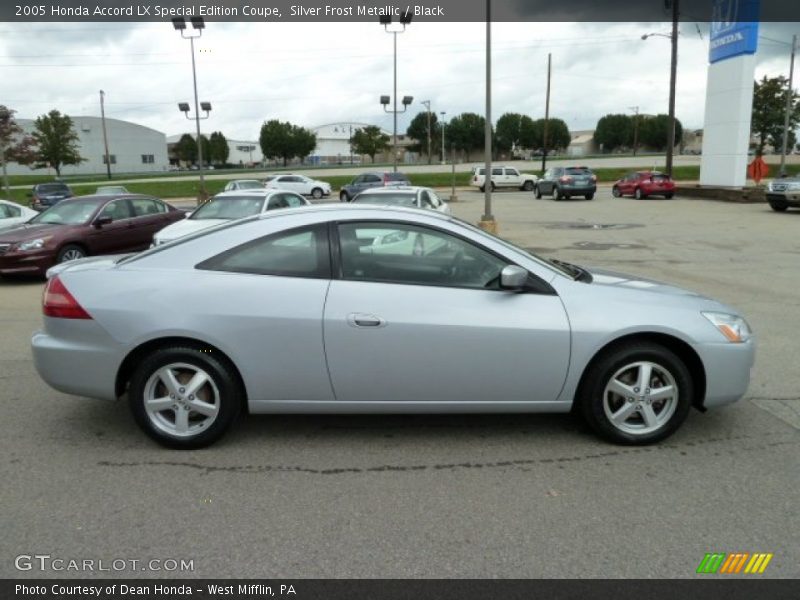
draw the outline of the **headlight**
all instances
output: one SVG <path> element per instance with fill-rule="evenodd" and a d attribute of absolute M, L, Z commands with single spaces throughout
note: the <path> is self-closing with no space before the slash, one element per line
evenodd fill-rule
<path fill-rule="evenodd" d="M 40 249 L 44 247 L 45 243 L 49 238 L 38 238 L 36 239 L 22 242 L 17 245 L 17 249 L 21 251 L 27 251 L 36 250 Z"/>
<path fill-rule="evenodd" d="M 730 314 L 709 312 L 702 312 L 703 316 L 709 320 L 729 342 L 738 343 L 746 342 L 751 336 L 751 331 L 749 326 L 745 319 L 739 316 Z"/>

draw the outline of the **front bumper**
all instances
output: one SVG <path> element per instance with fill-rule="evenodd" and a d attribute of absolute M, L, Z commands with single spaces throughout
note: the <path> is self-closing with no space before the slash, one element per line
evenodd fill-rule
<path fill-rule="evenodd" d="M 772 204 L 773 203 L 779 205 L 784 204 L 791 207 L 800 207 L 800 192 L 770 192 L 768 191 L 766 195 L 767 201 Z"/>
<path fill-rule="evenodd" d="M 0 275 L 4 275 L 27 274 L 44 276 L 48 268 L 55 264 L 53 253 L 46 249 L 27 252 L 12 251 L 0 256 Z"/>
<path fill-rule="evenodd" d="M 735 402 L 742 398 L 747 391 L 750 381 L 751 373 L 755 360 L 756 343 L 753 337 L 749 341 L 742 343 L 712 343 L 696 345 L 695 348 L 704 366 L 706 374 L 706 392 L 703 405 L 706 409 Z"/>

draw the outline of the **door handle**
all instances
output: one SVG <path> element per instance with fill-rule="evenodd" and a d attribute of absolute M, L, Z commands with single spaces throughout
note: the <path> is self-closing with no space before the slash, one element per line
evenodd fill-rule
<path fill-rule="evenodd" d="M 347 316 L 347 323 L 353 327 L 366 328 L 378 328 L 386 325 L 386 321 L 379 317 L 371 314 L 359 313 L 352 313 Z"/>

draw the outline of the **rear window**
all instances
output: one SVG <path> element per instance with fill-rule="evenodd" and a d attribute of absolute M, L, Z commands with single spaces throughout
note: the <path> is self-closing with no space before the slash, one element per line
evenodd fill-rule
<path fill-rule="evenodd" d="M 391 172 L 393 173 L 386 173 L 384 177 L 386 181 L 400 181 L 409 182 L 408 177 L 404 174 Z"/>
<path fill-rule="evenodd" d="M 40 192 L 46 193 L 61 192 L 65 192 L 70 189 L 64 184 L 41 184 L 36 188 Z"/>
<path fill-rule="evenodd" d="M 592 174 L 590 170 L 586 168 L 573 167 L 565 169 L 565 174 L 570 175 L 577 176 L 586 175 L 590 175 Z"/>
<path fill-rule="evenodd" d="M 352 202 L 355 203 L 363 203 L 385 205 L 416 206 L 416 194 L 370 194 L 362 193 L 355 198 Z"/>
<path fill-rule="evenodd" d="M 658 181 L 666 181 L 670 180 L 670 178 L 667 174 L 655 173 L 657 174 L 652 174 L 652 176 L 653 180 Z"/>

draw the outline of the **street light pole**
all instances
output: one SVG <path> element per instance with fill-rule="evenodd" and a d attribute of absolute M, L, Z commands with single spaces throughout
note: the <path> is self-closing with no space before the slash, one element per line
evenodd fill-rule
<path fill-rule="evenodd" d="M 787 97 L 784 120 L 781 160 L 780 167 L 780 175 L 785 177 L 786 171 L 786 159 L 788 144 L 790 121 L 790 117 L 793 106 L 793 75 L 796 49 L 797 45 L 797 35 L 795 34 L 792 40 L 792 46 L 788 84 Z"/>
<path fill-rule="evenodd" d="M 99 91 L 100 96 L 101 118 L 103 136 L 106 166 L 107 170 L 107 177 L 110 181 L 112 177 L 111 175 L 110 156 L 108 142 L 104 108 L 104 90 Z"/>
<path fill-rule="evenodd" d="M 491 110 L 491 0 L 486 0 L 486 85 L 485 146 L 485 163 L 484 192 L 485 208 L 479 226 L 483 229 L 493 233 L 497 233 L 497 224 L 492 213 L 492 133 Z"/>
<path fill-rule="evenodd" d="M 445 153 L 445 121 L 444 119 L 446 114 L 445 110 L 440 112 L 442 118 L 441 122 L 442 136 L 442 164 L 446 164 Z"/>
<path fill-rule="evenodd" d="M 639 114 L 640 106 L 629 107 L 634 113 L 634 129 L 633 150 L 633 154 L 634 158 L 637 154 L 638 148 L 638 140 L 639 118 Z"/>
<path fill-rule="evenodd" d="M 432 160 L 431 153 L 431 101 L 429 100 L 420 102 L 427 107 L 427 146 L 428 164 L 431 164 Z"/>
<path fill-rule="evenodd" d="M 676 132 L 675 107 L 678 48 L 679 0 L 671 0 L 672 4 L 672 22 L 671 45 L 671 62 L 670 83 L 669 106 L 669 119 L 668 142 L 666 161 L 666 174 L 671 177 L 673 173 L 673 160 Z"/>
<path fill-rule="evenodd" d="M 405 112 L 406 108 L 411 102 L 412 98 L 408 96 L 403 97 L 403 103 L 404 107 L 403 111 L 398 111 L 397 78 L 397 35 L 404 32 L 406 27 L 411 21 L 413 15 L 407 11 L 401 15 L 399 21 L 402 26 L 402 30 L 389 30 L 392 20 L 391 15 L 381 15 L 378 20 L 384 27 L 387 32 L 393 34 L 393 109 L 393 171 L 397 173 L 398 167 L 398 155 L 397 116 L 399 112 Z M 386 108 L 386 103 L 382 102 L 385 97 L 382 97 L 381 101 L 384 106 L 384 111 L 389 112 Z"/>

